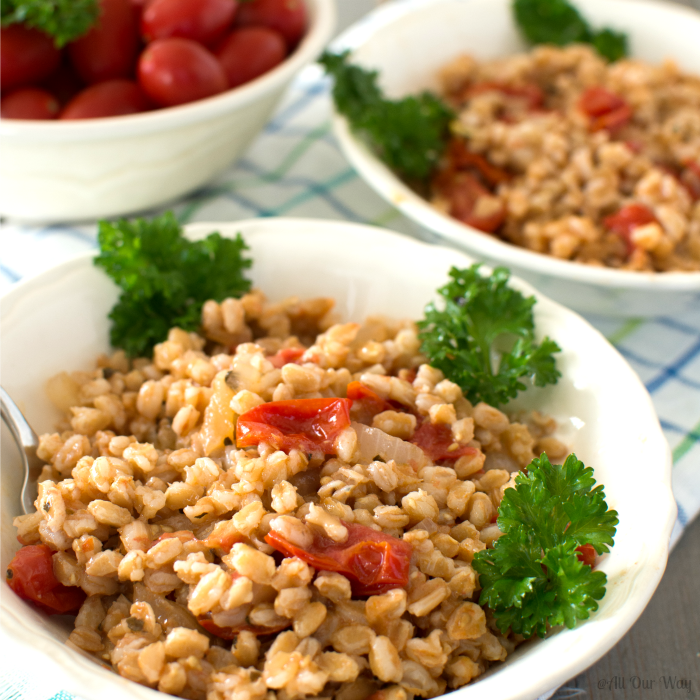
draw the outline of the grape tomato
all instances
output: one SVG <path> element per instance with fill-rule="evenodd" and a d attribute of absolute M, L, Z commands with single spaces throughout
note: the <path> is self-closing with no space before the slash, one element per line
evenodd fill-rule
<path fill-rule="evenodd" d="M 306 30 L 307 18 L 306 8 L 303 0 L 252 0 L 241 4 L 237 14 L 236 22 L 237 26 L 265 26 L 280 32 L 285 39 L 290 50 L 298 44 Z"/>
<path fill-rule="evenodd" d="M 148 97 L 161 106 L 174 106 L 190 102 L 217 94 L 227 89 L 227 82 L 223 67 L 213 54 L 200 44 L 188 39 L 176 37 L 154 41 L 149 44 L 139 59 L 138 68 L 138 82 Z"/>
<path fill-rule="evenodd" d="M 31 83 L 38 82 L 48 77 L 58 68 L 60 61 L 60 53 L 55 47 L 51 38 L 39 31 L 16 24 L 4 27 L 0 30 L 0 81 L 3 91 L 18 87 L 27 86 Z"/>
<path fill-rule="evenodd" d="M 287 53 L 285 40 L 280 33 L 266 27 L 244 27 L 233 31 L 221 44 L 215 53 L 223 68 L 230 88 L 236 87 L 252 80 L 267 72 L 282 62 Z"/>
<path fill-rule="evenodd" d="M 95 84 L 78 93 L 68 104 L 60 115 L 60 119 L 67 120 L 97 118 L 120 116 L 142 112 L 149 109 L 149 102 L 136 82 L 124 79 L 116 79 Z"/>
<path fill-rule="evenodd" d="M 187 38 L 205 44 L 210 44 L 221 38 L 232 23 L 238 7 L 237 0 L 152 0 L 145 8 L 141 17 L 141 35 L 148 42 L 158 39 L 177 37 Z"/>
<path fill-rule="evenodd" d="M 78 73 L 85 82 L 91 84 L 111 79 L 132 77 L 139 46 L 137 31 L 136 12 L 130 0 L 100 0 L 100 15 L 97 23 L 87 34 L 68 45 L 69 55 Z"/>
<path fill-rule="evenodd" d="M 60 109 L 59 101 L 48 91 L 37 88 L 19 88 L 3 97 L 0 103 L 0 116 L 5 119 L 27 119 L 44 120 L 56 118 Z"/>

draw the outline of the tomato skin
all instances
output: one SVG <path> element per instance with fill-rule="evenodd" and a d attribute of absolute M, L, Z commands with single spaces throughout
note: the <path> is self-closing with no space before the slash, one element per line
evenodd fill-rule
<path fill-rule="evenodd" d="M 595 548 L 590 544 L 585 544 L 576 548 L 577 557 L 583 564 L 588 565 L 592 567 L 595 565 L 597 554 Z"/>
<path fill-rule="evenodd" d="M 271 444 L 275 449 L 287 451 L 295 448 L 308 452 L 322 451 L 326 454 L 335 454 L 334 440 L 350 423 L 349 411 L 352 403 L 350 399 L 328 398 L 268 402 L 258 406 L 239 416 L 236 429 L 237 447 L 257 446 L 261 441 Z"/>
<path fill-rule="evenodd" d="M 165 107 L 183 104 L 215 95 L 227 89 L 227 82 L 223 68 L 214 55 L 199 43 L 183 38 L 176 37 L 154 41 L 148 45 L 140 57 L 138 65 L 138 80 L 142 89 L 157 104 Z"/>
<path fill-rule="evenodd" d="M 447 449 L 455 442 L 450 427 L 444 424 L 433 424 L 427 419 L 417 428 L 410 440 L 410 442 L 420 447 L 433 462 L 440 460 L 454 460 L 462 456 L 476 453 L 476 448 L 468 445 L 463 445 L 451 451 Z"/>
<path fill-rule="evenodd" d="M 35 29 L 25 27 L 19 24 L 14 24 L 0 29 L 0 85 L 4 91 L 42 81 L 49 76 L 58 68 L 60 61 L 60 53 L 49 36 Z"/>
<path fill-rule="evenodd" d="M 210 44 L 220 38 L 231 24 L 238 8 L 237 0 L 152 0 L 144 9 L 141 18 L 141 34 L 146 42 L 172 37 L 187 38 L 205 44 Z"/>
<path fill-rule="evenodd" d="M 505 219 L 506 213 L 502 204 L 486 215 L 479 213 L 479 198 L 492 195 L 471 172 L 458 172 L 449 178 L 438 178 L 443 181 L 438 183 L 435 188 L 450 202 L 450 215 L 468 225 L 487 233 L 493 233 L 499 228 Z"/>
<path fill-rule="evenodd" d="M 631 237 L 633 230 L 637 227 L 658 221 L 653 213 L 647 206 L 637 203 L 632 203 L 623 207 L 616 213 L 607 217 L 603 220 L 604 226 L 620 236 L 625 242 L 627 246 L 628 256 L 634 247 Z"/>
<path fill-rule="evenodd" d="M 45 89 L 31 88 L 20 88 L 4 96 L 0 103 L 0 116 L 5 119 L 21 119 L 48 120 L 56 118 L 60 109 L 59 101 Z"/>
<path fill-rule="evenodd" d="M 268 356 L 266 359 L 276 368 L 280 369 L 286 364 L 293 363 L 298 365 L 298 360 L 302 357 L 306 349 L 302 347 L 292 347 L 288 348 L 283 348 L 274 355 Z"/>
<path fill-rule="evenodd" d="M 52 551 L 46 544 L 23 546 L 15 555 L 8 567 L 6 579 L 9 586 L 20 598 L 30 601 L 49 615 L 58 614 L 76 614 L 87 595 L 78 587 L 68 587 L 58 582 L 53 572 Z"/>
<path fill-rule="evenodd" d="M 100 0 L 100 16 L 96 25 L 84 36 L 69 44 L 68 51 L 73 64 L 80 76 L 88 85 L 107 80 L 132 77 L 139 45 L 137 33 L 136 11 L 130 0 Z"/>
<path fill-rule="evenodd" d="M 633 115 L 632 109 L 623 98 L 600 86 L 593 86 L 584 91 L 578 101 L 578 108 L 590 118 L 589 130 L 593 132 L 601 130 L 615 131 L 628 123 Z"/>
<path fill-rule="evenodd" d="M 510 172 L 492 164 L 482 155 L 469 151 L 464 140 L 456 138 L 449 143 L 446 156 L 448 161 L 452 167 L 458 170 L 472 170 L 483 178 L 490 186 L 494 187 L 511 179 Z"/>
<path fill-rule="evenodd" d="M 348 384 L 346 396 L 353 401 L 351 412 L 352 416 L 359 422 L 372 426 L 373 417 L 384 411 L 391 410 L 395 410 L 393 405 L 381 397 L 375 392 L 357 380 Z"/>
<path fill-rule="evenodd" d="M 244 27 L 234 31 L 225 38 L 217 49 L 216 55 L 223 67 L 227 77 L 229 87 L 233 88 L 250 81 L 267 72 L 282 62 L 287 54 L 286 44 L 281 34 L 274 30 L 264 27 Z"/>
<path fill-rule="evenodd" d="M 348 540 L 343 543 L 338 543 L 315 532 L 313 544 L 307 549 L 303 550 L 285 540 L 280 534 L 273 530 L 264 538 L 266 542 L 286 556 L 300 558 L 318 570 L 340 572 L 353 581 L 353 595 L 363 596 L 380 594 L 394 588 L 405 588 L 408 580 L 412 551 L 411 545 L 403 540 L 382 533 L 362 525 L 342 522 L 348 531 Z"/>
<path fill-rule="evenodd" d="M 149 103 L 137 83 L 131 80 L 117 79 L 98 83 L 86 88 L 73 98 L 64 109 L 60 116 L 60 120 L 69 120 L 98 118 L 120 116 L 142 112 L 149 110 Z"/>
<path fill-rule="evenodd" d="M 241 4 L 236 19 L 236 25 L 240 27 L 251 26 L 264 26 L 276 30 L 284 37 L 289 49 L 293 49 L 299 42 L 306 31 L 307 19 L 306 7 L 303 0 L 253 0 Z"/>

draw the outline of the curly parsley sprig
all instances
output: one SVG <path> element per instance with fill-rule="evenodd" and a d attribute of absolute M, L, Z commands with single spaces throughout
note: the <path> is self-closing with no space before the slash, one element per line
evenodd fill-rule
<path fill-rule="evenodd" d="M 497 524 L 504 534 L 496 540 L 492 549 L 483 550 L 475 555 L 473 562 L 482 590 L 479 602 L 493 611 L 499 629 L 504 632 L 509 629 L 528 638 L 535 634 L 543 638 L 548 627 L 562 625 L 573 628 L 578 620 L 587 619 L 605 593 L 606 575 L 579 560 L 576 550 L 583 545 L 592 545 L 598 555 L 607 552 L 612 544 L 618 522 L 617 511 L 607 509 L 603 485 L 596 485 L 592 470 L 573 455 L 569 456 L 563 465 L 552 465 L 544 454 L 530 463 L 527 472 L 517 475 L 514 488 L 506 489 L 499 510 Z"/>
<path fill-rule="evenodd" d="M 427 356 L 431 365 L 441 370 L 447 378 L 459 385 L 468 399 L 473 402 L 483 401 L 493 405 L 503 405 L 527 387 L 521 379 L 528 377 L 538 386 L 555 383 L 560 376 L 553 354 L 561 350 L 550 338 L 544 338 L 539 344 L 535 341 L 533 311 L 534 297 L 525 298 L 520 292 L 508 286 L 509 271 L 502 267 L 495 268 L 490 276 L 480 275 L 478 264 L 462 270 L 453 267 L 450 272 L 451 281 L 437 291 L 444 298 L 444 308 L 440 309 L 432 302 L 426 307 L 424 320 L 418 323 L 421 352 Z"/>
<path fill-rule="evenodd" d="M 52 37 L 57 48 L 61 47 L 88 32 L 91 27 L 95 24 L 99 15 L 99 7 L 98 0 L 2 0 L 1 13 L 2 27 L 17 23 L 21 23 L 28 27 L 40 30 Z"/>
<path fill-rule="evenodd" d="M 251 288 L 243 272 L 253 264 L 242 253 L 248 248 L 239 233 L 233 240 L 214 232 L 203 240 L 191 241 L 184 237 L 181 226 L 170 211 L 158 218 L 99 222 L 98 241 L 101 250 L 94 262 L 105 271 L 122 290 L 119 300 L 108 316 L 112 321 L 110 337 L 113 346 L 121 348 L 130 356 L 144 356 L 150 353 L 154 345 L 164 340 L 170 328 L 176 326 L 188 331 L 195 331 L 200 324 L 201 309 L 205 301 L 212 299 L 220 301 L 228 297 L 239 297 Z"/>

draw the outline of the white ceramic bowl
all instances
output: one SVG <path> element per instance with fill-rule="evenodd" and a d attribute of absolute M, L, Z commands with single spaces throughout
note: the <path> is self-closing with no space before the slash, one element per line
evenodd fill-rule
<path fill-rule="evenodd" d="M 657 316 L 697 307 L 700 297 L 700 273 L 633 273 L 561 260 L 506 243 L 441 213 L 405 185 L 351 133 L 344 118 L 336 116 L 333 127 L 344 154 L 367 183 L 408 217 L 452 245 L 462 248 L 482 259 L 503 264 L 553 298 L 579 311 L 621 316 Z M 397 97 L 424 89 L 437 88 L 437 71 L 454 57 L 467 52 L 484 61 L 526 50 L 512 19 L 511 0 L 405 0 L 384 5 L 343 34 L 333 45 L 333 50 L 353 49 L 353 62 L 380 71 L 380 83 L 390 96 Z M 668 2 L 653 2 L 649 0 L 576 0 L 576 4 L 594 26 L 611 26 L 629 33 L 631 55 L 657 65 L 670 56 L 687 72 L 700 73 L 700 13 Z"/>
<path fill-rule="evenodd" d="M 564 375 L 557 385 L 526 392 L 518 401 L 520 407 L 537 408 L 557 417 L 575 453 L 594 468 L 598 482 L 604 483 L 608 504 L 619 512 L 620 522 L 613 549 L 599 564 L 609 578 L 608 591 L 595 615 L 572 630 L 559 630 L 546 639 L 526 644 L 481 679 L 451 695 L 458 699 L 530 700 L 579 673 L 608 651 L 628 630 L 648 603 L 664 571 L 676 508 L 671 489 L 671 457 L 649 397 L 637 376 L 606 340 L 578 315 L 537 294 L 536 321 L 538 335 L 550 334 L 563 349 L 557 364 Z M 187 229 L 195 237 L 217 230 L 228 236 L 240 231 L 251 248 L 253 282 L 274 301 L 289 296 L 331 295 L 338 300 L 338 309 L 346 319 L 362 320 L 369 312 L 417 319 L 437 288 L 446 282 L 450 266 L 466 267 L 472 260 L 457 251 L 426 245 L 384 230 L 353 224 L 312 220 L 263 219 L 229 224 L 196 224 Z M 1 299 L 0 309 L 3 330 L 2 383 L 38 431 L 49 431 L 56 416 L 44 395 L 43 383 L 56 372 L 90 367 L 98 353 L 108 350 L 108 311 L 118 296 L 115 288 L 102 272 L 93 267 L 89 253 L 19 284 Z M 46 669 L 55 693 L 64 686 L 87 700 L 107 700 L 128 692 L 131 697 L 155 700 L 154 692 L 101 668 L 62 644 L 69 630 L 30 608 L 3 585 L 2 620 L 12 645 L 6 665 L 24 663 L 31 669 Z M 20 472 L 8 439 L 2 441 L 2 570 L 18 547 L 10 521 L 19 511 Z M 529 295 L 535 292 L 529 285 L 513 280 L 513 284 Z"/>
<path fill-rule="evenodd" d="M 336 20 L 335 0 L 306 0 L 310 24 L 301 43 L 287 59 L 272 70 L 247 84 L 212 97 L 183 105 L 130 116 L 74 121 L 35 122 L 23 120 L 0 120 L 0 214 L 24 221 L 37 223 L 83 220 L 127 214 L 162 205 L 201 186 L 223 172 L 249 145 L 265 124 L 294 76 L 317 57 L 332 35 Z"/>

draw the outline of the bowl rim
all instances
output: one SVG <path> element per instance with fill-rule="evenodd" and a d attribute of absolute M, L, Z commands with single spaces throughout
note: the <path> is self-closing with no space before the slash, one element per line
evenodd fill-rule
<path fill-rule="evenodd" d="M 639 378 L 615 348 L 589 323 L 579 315 L 540 293 L 528 283 L 513 276 L 511 280 L 514 287 L 537 298 L 536 315 L 565 320 L 591 335 L 596 345 L 602 344 L 629 381 L 639 388 L 646 412 L 659 428 L 647 446 L 665 456 L 654 497 L 662 516 L 656 530 L 653 566 L 643 566 L 643 580 L 635 583 L 633 600 L 626 599 L 608 620 L 601 621 L 605 634 L 603 643 L 587 641 L 578 653 L 569 655 L 570 662 L 552 670 L 546 678 L 524 682 L 523 687 L 509 688 L 508 699 L 532 699 L 583 670 L 605 654 L 630 628 L 649 602 L 662 576 L 668 557 L 670 533 L 675 521 L 676 507 L 671 488 L 671 453 L 655 414 L 651 399 Z M 433 246 L 380 227 L 334 220 L 277 218 L 243 220 L 236 222 L 200 222 L 186 226 L 187 235 L 202 237 L 213 230 L 219 230 L 224 235 L 235 235 L 239 230 L 246 239 L 269 236 L 288 237 L 289 227 L 314 235 L 332 236 L 347 241 L 353 236 L 353 244 L 364 246 L 379 242 L 381 250 L 395 250 L 398 244 L 416 255 L 423 254 L 446 264 L 470 264 L 474 260 L 464 252 L 443 246 Z M 45 629 L 38 629 L 36 624 L 27 625 L 22 614 L 9 604 L 6 590 L 0 598 L 1 621 L 16 643 L 24 648 L 31 647 L 56 668 L 68 688 L 81 694 L 81 683 L 88 683 L 92 688 L 82 688 L 91 697 L 97 697 L 94 685 L 100 683 L 100 696 L 117 699 L 126 690 L 136 697 L 158 700 L 153 690 L 130 682 L 61 644 Z M 11 313 L 14 306 L 24 298 L 86 266 L 95 254 L 95 250 L 84 252 L 53 267 L 22 280 L 0 296 L 0 317 Z M 453 692 L 476 698 L 485 689 L 499 689 L 498 670 L 495 666 L 481 681 Z M 595 616 L 572 630 L 561 630 L 574 635 L 588 624 L 596 622 Z M 36 614 L 27 606 L 30 616 Z"/>
<path fill-rule="evenodd" d="M 588 265 L 576 261 L 560 259 L 509 243 L 461 222 L 441 212 L 409 187 L 371 151 L 364 141 L 353 133 L 346 118 L 337 112 L 333 103 L 332 128 L 343 154 L 366 183 L 386 201 L 395 207 L 409 219 L 423 226 L 442 239 L 443 243 L 458 246 L 469 253 L 482 256 L 493 262 L 564 280 L 592 284 L 613 289 L 630 290 L 689 292 L 700 291 L 700 272 L 640 272 Z M 414 11 L 435 5 L 454 4 L 455 0 L 394 0 L 377 8 L 338 36 L 330 45 L 330 50 L 337 52 L 345 50 L 356 51 L 377 33 Z M 688 7 L 655 0 L 614 0 L 629 5 L 631 11 L 637 6 L 645 6 L 671 14 L 697 25 L 700 33 L 700 13 Z M 481 0 L 459 0 L 459 4 L 477 3 Z"/>
<path fill-rule="evenodd" d="M 49 122 L 13 119 L 0 119 L 0 138 L 19 140 L 57 142 L 90 141 L 108 137 L 122 137 L 145 134 L 166 129 L 172 129 L 207 120 L 232 112 L 251 103 L 281 87 L 303 67 L 317 56 L 331 37 L 338 17 L 334 0 L 305 0 L 309 19 L 306 32 L 298 46 L 277 66 L 249 82 L 213 96 L 176 106 L 155 109 L 147 112 L 121 116 L 75 120 L 53 120 Z"/>

